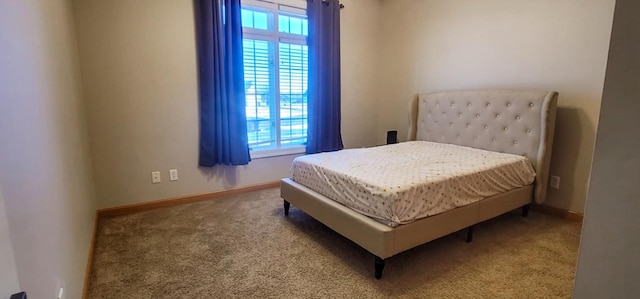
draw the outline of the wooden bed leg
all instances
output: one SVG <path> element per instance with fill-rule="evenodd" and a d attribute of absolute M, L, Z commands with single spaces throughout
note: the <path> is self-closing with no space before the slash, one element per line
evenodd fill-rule
<path fill-rule="evenodd" d="M 469 243 L 472 241 L 473 235 L 473 226 L 469 226 L 467 229 L 467 235 L 466 242 Z"/>
<path fill-rule="evenodd" d="M 383 270 L 385 265 L 385 260 L 380 258 L 376 256 L 375 259 L 374 263 L 375 271 L 375 278 L 379 280 L 380 278 L 381 280 Z"/>
<path fill-rule="evenodd" d="M 528 217 L 530 206 L 530 204 L 528 204 L 523 206 L 522 207 L 522 216 L 524 217 Z"/>
<path fill-rule="evenodd" d="M 284 208 L 284 212 L 285 216 L 288 216 L 289 215 L 290 203 L 288 201 L 284 200 L 283 202 Z"/>

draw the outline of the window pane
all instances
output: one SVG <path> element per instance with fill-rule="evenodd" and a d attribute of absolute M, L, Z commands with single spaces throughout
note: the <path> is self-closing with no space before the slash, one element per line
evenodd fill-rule
<path fill-rule="evenodd" d="M 272 42 L 248 39 L 243 39 L 243 45 L 244 67 L 246 102 L 246 109 L 248 129 L 249 147 L 277 146 L 274 126 L 275 108 L 274 98 L 275 92 L 273 88 L 272 79 L 275 73 L 272 66 L 271 61 L 274 45 Z"/>
<path fill-rule="evenodd" d="M 278 23 L 279 21 L 278 28 L 279 32 L 294 34 L 308 36 L 308 22 L 306 16 L 292 15 L 282 15 L 282 14 L 278 16 Z"/>
<path fill-rule="evenodd" d="M 246 28 L 251 28 L 264 30 L 268 30 L 274 27 L 269 24 L 273 22 L 273 16 L 271 13 L 248 9 L 249 8 L 241 8 L 241 14 L 242 26 Z"/>
<path fill-rule="evenodd" d="M 278 20 L 279 33 L 280 32 L 289 32 L 289 22 L 290 18 L 287 16 L 279 15 Z"/>
<path fill-rule="evenodd" d="M 253 11 L 245 9 L 241 9 L 241 16 L 242 26 L 244 27 L 253 28 Z"/>
<path fill-rule="evenodd" d="M 279 66 L 280 76 L 279 80 L 280 96 L 280 118 L 281 140 L 281 144 L 301 144 L 306 142 L 307 128 L 307 98 L 308 76 L 308 49 L 306 45 L 279 43 Z"/>

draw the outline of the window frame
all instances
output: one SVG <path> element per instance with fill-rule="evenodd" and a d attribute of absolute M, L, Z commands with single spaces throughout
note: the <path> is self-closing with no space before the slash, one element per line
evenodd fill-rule
<path fill-rule="evenodd" d="M 303 35 L 293 34 L 279 31 L 279 15 L 291 16 L 302 15 L 306 16 L 306 0 L 270 0 L 269 2 L 257 0 L 241 0 L 242 8 L 254 11 L 266 12 L 273 15 L 273 30 L 268 30 L 242 27 L 243 39 L 271 42 L 274 48 L 270 62 L 273 67 L 273 78 L 270 78 L 269 85 L 273 88 L 274 102 L 274 112 L 270 112 L 271 124 L 273 129 L 275 129 L 275 147 L 253 148 L 250 147 L 250 155 L 252 159 L 298 154 L 304 153 L 306 149 L 306 144 L 282 144 L 281 127 L 281 119 L 280 78 L 280 43 L 300 45 L 308 45 L 307 40 L 307 36 Z"/>

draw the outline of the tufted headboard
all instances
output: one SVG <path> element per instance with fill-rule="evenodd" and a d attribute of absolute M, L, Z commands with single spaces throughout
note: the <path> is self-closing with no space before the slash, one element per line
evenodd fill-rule
<path fill-rule="evenodd" d="M 545 200 L 549 175 L 549 169 L 555 124 L 558 93 L 554 91 L 546 92 L 506 90 L 469 90 L 465 91 L 449 91 L 420 94 L 410 102 L 410 125 L 407 140 L 422 140 L 460 145 L 493 151 L 522 155 L 529 158 L 536 171 L 534 202 L 541 203 Z"/>

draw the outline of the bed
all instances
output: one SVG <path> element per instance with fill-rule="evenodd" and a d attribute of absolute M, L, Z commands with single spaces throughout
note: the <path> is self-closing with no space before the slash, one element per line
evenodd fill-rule
<path fill-rule="evenodd" d="M 438 92 L 419 95 L 410 101 L 408 137 L 406 143 L 359 150 L 346 150 L 329 154 L 308 155 L 294 160 L 291 178 L 281 179 L 281 196 L 284 200 L 284 212 L 287 216 L 292 205 L 359 245 L 374 255 L 374 277 L 380 280 L 387 258 L 435 239 L 466 228 L 468 242 L 472 239 L 473 225 L 521 207 L 525 218 L 531 202 L 540 203 L 545 201 L 556 115 L 557 92 L 502 90 L 468 90 Z M 450 192 L 459 193 L 466 183 L 462 182 L 455 187 L 440 189 L 436 192 L 415 192 L 421 188 L 427 191 L 427 185 L 420 186 L 411 178 L 407 188 L 398 186 L 400 195 L 387 196 L 386 192 L 396 185 L 394 171 L 428 158 L 432 153 L 420 157 L 423 145 L 445 152 L 445 157 L 465 157 L 479 155 L 481 162 L 486 157 L 494 156 L 513 164 L 528 164 L 533 175 L 524 174 L 525 170 L 516 170 L 496 176 L 509 176 L 522 171 L 521 180 L 515 179 L 504 188 L 505 183 L 488 180 L 501 187 L 484 186 L 480 189 L 496 189 L 489 193 L 482 193 L 472 200 L 464 201 L 453 195 L 459 202 L 437 211 L 415 209 L 414 213 L 406 213 L 406 208 L 387 205 L 379 211 L 367 208 L 388 200 L 402 202 L 408 192 L 413 200 L 427 207 L 437 196 L 446 197 Z M 448 165 L 458 165 L 450 168 L 466 168 L 456 160 L 455 164 L 440 164 L 437 181 L 442 181 L 441 177 L 460 178 L 460 173 L 439 173 L 448 169 Z M 381 179 L 377 176 L 369 176 L 366 170 L 357 171 L 361 164 L 376 164 L 369 172 L 392 174 Z M 305 179 L 305 175 L 318 172 L 326 179 L 328 185 L 320 186 L 315 178 Z M 313 164 L 314 171 L 307 171 L 296 164 L 299 159 Z M 363 197 L 380 200 L 375 204 L 365 202 L 363 207 L 351 203 L 364 201 Z M 373 162 L 388 159 L 389 163 L 361 163 L 362 157 L 370 157 Z M 325 159 L 342 159 L 338 166 L 333 166 Z M 326 170 L 318 171 L 316 166 L 326 165 Z M 343 177 L 333 176 L 334 173 L 342 173 Z M 450 148 L 463 151 L 448 152 Z M 387 158 L 376 156 L 387 154 Z M 401 148 L 404 154 L 397 154 Z M 435 189 L 437 185 L 429 185 Z"/>

